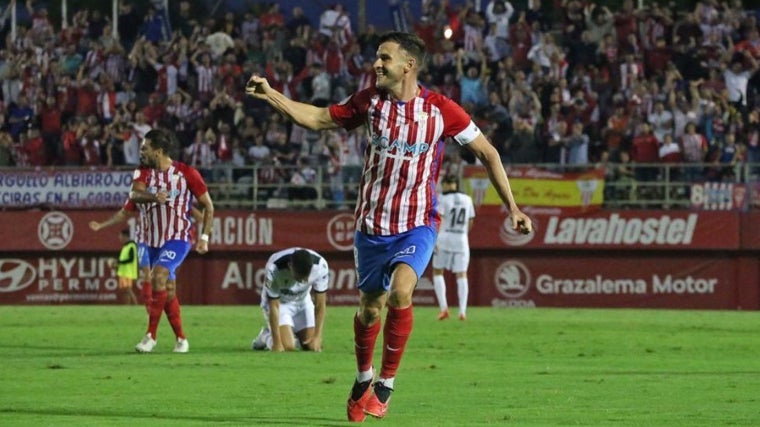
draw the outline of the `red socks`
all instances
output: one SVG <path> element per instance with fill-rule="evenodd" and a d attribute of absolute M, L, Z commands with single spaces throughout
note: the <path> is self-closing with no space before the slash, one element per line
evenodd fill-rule
<path fill-rule="evenodd" d="M 381 371 L 379 377 L 386 379 L 395 378 L 407 341 L 411 333 L 413 324 L 413 312 L 411 304 L 408 308 L 399 309 L 389 306 L 384 328 L 384 334 Z"/>
<path fill-rule="evenodd" d="M 152 299 L 149 310 L 149 320 L 148 331 L 155 340 L 156 338 L 157 328 L 165 306 L 166 304 L 167 293 L 164 289 L 163 291 L 157 291 L 153 292 Z"/>
<path fill-rule="evenodd" d="M 378 335 L 380 331 L 381 321 L 379 320 L 372 325 L 368 326 L 363 325 L 359 320 L 358 312 L 354 318 L 354 328 L 355 352 L 358 369 L 361 373 L 371 369 L 375 343 Z"/>
<path fill-rule="evenodd" d="M 141 283 L 141 294 L 142 300 L 148 312 L 150 312 L 150 308 L 152 297 L 152 286 L 150 281 L 145 281 Z"/>
<path fill-rule="evenodd" d="M 186 339 L 182 328 L 182 323 L 180 311 L 180 305 L 177 297 L 176 296 L 165 303 L 164 310 L 167 316 L 167 318 L 177 338 Z"/>

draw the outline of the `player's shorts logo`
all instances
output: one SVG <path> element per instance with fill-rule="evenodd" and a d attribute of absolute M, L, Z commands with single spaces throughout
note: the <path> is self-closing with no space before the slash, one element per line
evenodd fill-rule
<path fill-rule="evenodd" d="M 355 230 L 355 220 L 353 214 L 342 213 L 335 216 L 328 222 L 326 231 L 328 240 L 331 245 L 337 249 L 343 251 L 347 251 L 353 249 Z"/>
<path fill-rule="evenodd" d="M 529 289 L 531 280 L 530 273 L 526 266 L 518 261 L 510 260 L 503 263 L 496 269 L 494 282 L 497 289 L 501 294 L 508 298 L 518 298 L 525 294 Z"/>
<path fill-rule="evenodd" d="M 173 260 L 176 258 L 177 254 L 176 252 L 168 250 L 163 250 L 165 251 L 162 251 L 159 257 L 159 260 L 163 261 L 168 260 Z"/>
<path fill-rule="evenodd" d="M 503 222 L 499 232 L 499 236 L 504 243 L 510 246 L 523 246 L 530 242 L 534 237 L 538 229 L 538 223 L 533 217 L 531 219 L 534 231 L 528 234 L 524 234 L 512 228 L 512 222 L 511 217 L 507 216 Z"/>
<path fill-rule="evenodd" d="M 65 213 L 55 211 L 50 212 L 43 216 L 38 225 L 38 237 L 41 243 L 47 248 L 53 250 L 59 250 L 65 248 L 71 242 L 74 232 L 74 225 L 70 218 Z"/>
<path fill-rule="evenodd" d="M 412 245 L 394 254 L 394 257 L 406 256 L 410 256 L 415 254 L 416 252 L 416 246 Z"/>
<path fill-rule="evenodd" d="M 0 261 L 0 293 L 8 293 L 22 290 L 32 284 L 36 276 L 36 272 L 33 266 L 25 261 L 18 259 L 4 259 Z"/>

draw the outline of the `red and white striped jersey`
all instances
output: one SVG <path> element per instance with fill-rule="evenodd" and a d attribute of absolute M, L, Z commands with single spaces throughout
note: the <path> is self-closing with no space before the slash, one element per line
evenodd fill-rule
<path fill-rule="evenodd" d="M 364 172 L 361 179 L 359 196 L 355 212 L 357 230 L 372 235 L 395 235 L 422 225 L 431 225 L 437 227 L 440 220 L 437 210 L 436 185 L 442 160 L 444 138 L 451 137 L 461 145 L 467 145 L 480 134 L 480 130 L 460 106 L 445 96 L 422 87 L 418 96 L 407 102 L 393 101 L 388 94 L 373 87 L 355 93 L 344 102 L 330 106 L 330 114 L 336 123 L 349 130 L 365 124 L 369 135 L 369 141 L 364 153 Z"/>
<path fill-rule="evenodd" d="M 133 238 L 137 244 L 142 244 L 148 241 L 146 234 L 148 228 L 147 225 L 147 217 L 146 213 L 148 204 L 144 204 L 136 205 L 131 199 L 127 199 L 123 206 L 123 210 L 130 212 L 138 212 L 138 217 L 135 223 L 134 235 Z"/>
<path fill-rule="evenodd" d="M 163 204 L 152 203 L 146 204 L 146 222 L 145 243 L 152 247 L 161 247 L 165 241 L 176 240 L 191 241 L 192 218 L 190 212 L 193 195 L 197 199 L 207 193 L 207 186 L 197 170 L 181 162 L 174 161 L 170 167 L 164 171 L 154 169 L 140 168 L 134 172 L 134 181 L 144 183 L 148 191 L 153 194 L 163 191 L 168 193 L 167 203 Z"/>
<path fill-rule="evenodd" d="M 214 86 L 214 79 L 216 72 L 215 66 L 208 66 L 200 65 L 196 67 L 197 79 L 197 88 L 198 92 L 203 93 L 209 93 L 213 90 Z"/>

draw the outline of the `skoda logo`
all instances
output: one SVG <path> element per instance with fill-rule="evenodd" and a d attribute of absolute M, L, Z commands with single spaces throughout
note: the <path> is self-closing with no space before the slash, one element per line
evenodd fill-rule
<path fill-rule="evenodd" d="M 518 298 L 524 295 L 529 289 L 531 280 L 530 273 L 525 265 L 520 262 L 514 260 L 510 260 L 503 263 L 496 269 L 494 282 L 497 289 L 502 295 L 508 298 Z"/>
<path fill-rule="evenodd" d="M 74 226 L 70 218 L 65 213 L 53 211 L 55 212 L 50 212 L 43 216 L 38 225 L 38 237 L 41 243 L 47 248 L 53 250 L 59 250 L 64 248 L 71 242 L 74 231 Z"/>
<path fill-rule="evenodd" d="M 0 262 L 0 293 L 7 293 L 19 291 L 24 289 L 33 283 L 36 277 L 36 272 L 33 266 L 25 261 L 18 259 L 2 259 Z"/>

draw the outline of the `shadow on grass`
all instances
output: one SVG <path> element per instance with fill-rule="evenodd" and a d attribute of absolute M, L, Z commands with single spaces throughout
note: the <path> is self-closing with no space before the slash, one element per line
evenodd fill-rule
<path fill-rule="evenodd" d="M 133 420 L 137 422 L 143 422 L 151 420 L 180 421 L 220 424 L 225 423 L 263 425 L 290 425 L 301 426 L 306 425 L 331 427 L 336 426 L 345 426 L 346 422 L 331 418 L 321 417 L 294 416 L 287 419 L 256 415 L 235 417 L 197 416 L 165 415 L 153 414 L 149 415 L 145 414 L 123 413 L 82 409 L 71 410 L 63 409 L 26 409 L 0 408 L 0 414 L 60 417 L 76 417 L 119 418 L 125 421 Z"/>

